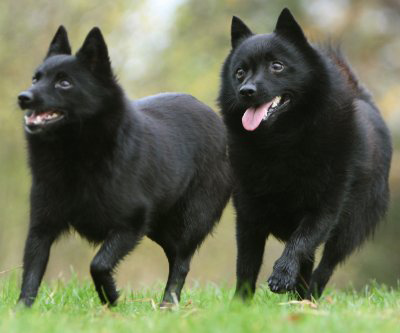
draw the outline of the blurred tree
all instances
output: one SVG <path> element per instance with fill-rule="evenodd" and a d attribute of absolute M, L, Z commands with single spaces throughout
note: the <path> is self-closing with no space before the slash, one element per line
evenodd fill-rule
<path fill-rule="evenodd" d="M 142 81 L 139 92 L 152 90 L 157 91 L 179 91 L 191 93 L 214 107 L 218 89 L 220 68 L 223 60 L 230 49 L 230 24 L 232 15 L 241 16 L 256 31 L 261 32 L 271 30 L 282 7 L 281 1 L 270 2 L 267 6 L 265 1 L 255 0 L 247 1 L 233 0 L 219 1 L 207 0 L 201 1 L 189 0 L 179 7 L 175 23 L 170 30 L 170 46 L 163 51 L 150 72 L 146 73 L 146 80 Z M 284 2 L 296 12 L 302 12 L 298 1 L 291 1 Z"/>

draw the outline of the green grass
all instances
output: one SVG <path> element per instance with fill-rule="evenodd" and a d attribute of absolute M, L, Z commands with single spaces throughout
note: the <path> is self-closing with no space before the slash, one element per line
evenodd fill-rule
<path fill-rule="evenodd" d="M 400 332 L 400 288 L 392 289 L 372 283 L 361 292 L 329 290 L 324 293 L 324 297 L 316 304 L 296 303 L 287 295 L 274 295 L 266 288 L 260 287 L 252 303 L 247 305 L 231 301 L 233 290 L 212 285 L 184 290 L 180 307 L 170 310 L 160 310 L 157 306 L 162 293 L 162 284 L 150 289 L 134 291 L 123 290 L 119 305 L 113 308 L 108 308 L 101 305 L 91 283 L 87 281 L 83 283 L 73 279 L 68 282 L 56 281 L 50 284 L 43 284 L 34 306 L 30 309 L 17 308 L 15 305 L 19 290 L 19 283 L 16 277 L 7 278 L 3 276 L 0 280 L 0 332 L 71 332 L 75 333 L 82 332 L 164 332 L 222 332 L 226 333 L 237 332 L 305 332 L 309 333 L 348 332 Z"/>

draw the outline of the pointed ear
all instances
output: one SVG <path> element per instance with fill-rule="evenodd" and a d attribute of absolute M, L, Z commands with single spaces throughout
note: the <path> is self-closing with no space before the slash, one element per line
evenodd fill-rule
<path fill-rule="evenodd" d="M 51 56 L 59 54 L 64 54 L 69 55 L 71 54 L 71 50 L 66 29 L 61 25 L 58 29 L 50 44 L 47 54 L 45 58 L 45 59 Z"/>
<path fill-rule="evenodd" d="M 99 28 L 95 26 L 88 34 L 82 46 L 76 54 L 76 57 L 88 67 L 90 71 L 97 75 L 105 77 L 113 77 L 112 73 L 111 64 L 109 59 L 108 50 L 105 41 Z"/>
<path fill-rule="evenodd" d="M 275 29 L 275 33 L 279 34 L 296 41 L 306 42 L 307 41 L 302 29 L 295 19 L 291 13 L 288 8 L 284 8 L 278 18 L 277 23 Z"/>
<path fill-rule="evenodd" d="M 238 46 L 240 41 L 254 34 L 251 31 L 245 24 L 242 20 L 235 16 L 232 17 L 231 32 L 231 40 L 232 48 L 234 48 Z"/>

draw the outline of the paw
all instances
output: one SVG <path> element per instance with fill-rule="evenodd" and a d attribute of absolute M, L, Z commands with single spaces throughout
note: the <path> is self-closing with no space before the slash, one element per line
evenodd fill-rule
<path fill-rule="evenodd" d="M 237 287 L 237 288 L 234 295 L 234 299 L 238 300 L 244 303 L 250 302 L 252 299 L 254 295 L 254 290 L 250 288 L 242 287 Z"/>
<path fill-rule="evenodd" d="M 18 309 L 29 308 L 33 305 L 35 298 L 36 297 L 23 297 L 21 296 L 18 301 L 15 308 Z"/>
<path fill-rule="evenodd" d="M 163 310 L 171 310 L 179 306 L 174 303 L 171 303 L 166 301 L 162 301 L 159 306 L 160 309 Z"/>
<path fill-rule="evenodd" d="M 277 293 L 282 293 L 295 290 L 297 279 L 297 274 L 293 271 L 288 269 L 275 267 L 272 274 L 268 280 L 268 284 L 271 291 Z"/>

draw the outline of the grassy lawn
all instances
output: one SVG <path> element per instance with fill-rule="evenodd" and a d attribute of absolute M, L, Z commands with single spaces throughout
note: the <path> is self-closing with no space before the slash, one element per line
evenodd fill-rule
<path fill-rule="evenodd" d="M 253 302 L 249 305 L 231 302 L 233 290 L 212 285 L 200 288 L 184 289 L 180 307 L 170 310 L 160 310 L 157 306 L 162 294 L 162 284 L 150 289 L 134 291 L 123 290 L 118 306 L 110 309 L 101 305 L 92 285 L 89 281 L 83 283 L 73 279 L 68 282 L 57 281 L 42 285 L 38 298 L 32 309 L 15 308 L 15 304 L 19 290 L 18 278 L 0 276 L 0 332 L 74 332 L 119 332 L 222 332 L 226 333 L 237 332 L 305 332 L 309 333 L 346 332 L 400 332 L 400 288 L 393 289 L 373 284 L 365 288 L 362 292 L 327 290 L 319 303 L 300 303 L 286 295 L 275 295 L 265 287 L 260 287 Z"/>

